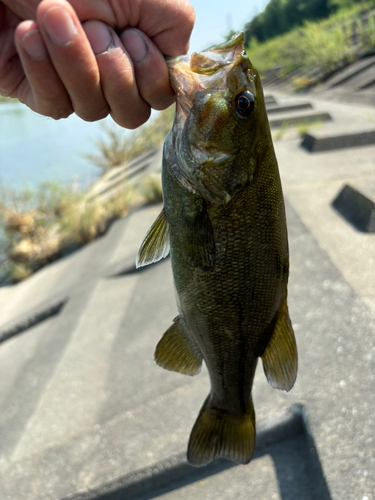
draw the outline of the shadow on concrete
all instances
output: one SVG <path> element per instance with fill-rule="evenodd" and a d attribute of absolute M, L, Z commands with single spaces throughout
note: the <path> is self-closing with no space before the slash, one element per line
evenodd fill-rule
<path fill-rule="evenodd" d="M 265 423 L 258 432 L 253 461 L 265 455 L 269 455 L 274 463 L 280 494 L 281 500 L 294 500 L 299 497 L 308 500 L 332 500 L 329 491 L 321 466 L 310 430 L 308 426 L 306 413 L 302 406 L 296 404 L 292 409 L 275 416 Z M 206 479 L 229 469 L 235 469 L 238 465 L 226 460 L 217 460 L 207 466 L 196 468 L 187 463 L 185 453 L 134 472 L 105 485 L 98 490 L 87 493 L 70 496 L 64 500 L 150 500 L 193 483 Z M 248 485 L 244 483 L 244 489 L 248 492 Z"/>
<path fill-rule="evenodd" d="M 32 313 L 27 312 L 24 316 L 18 317 L 17 320 L 4 325 L 0 329 L 0 342 L 4 341 L 29 329 L 50 318 L 58 315 L 68 301 L 68 297 L 63 297 L 63 298 L 53 301 L 44 305 L 40 308 L 36 308 Z"/>
<path fill-rule="evenodd" d="M 135 259 L 134 259 L 120 271 L 108 276 L 110 278 L 114 278 L 121 277 L 134 274 L 137 273 L 141 273 L 151 269 L 151 267 L 162 264 L 164 262 L 170 258 L 169 254 L 168 256 L 156 262 L 142 267 L 136 268 L 135 263 Z"/>

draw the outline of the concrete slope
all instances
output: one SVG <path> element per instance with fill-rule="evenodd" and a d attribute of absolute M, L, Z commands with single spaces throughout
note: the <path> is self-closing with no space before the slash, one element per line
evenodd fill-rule
<path fill-rule="evenodd" d="M 287 205 L 291 263 L 289 295 L 290 310 L 299 348 L 300 366 L 296 385 L 289 394 L 268 387 L 261 366 L 256 372 L 254 398 L 259 434 L 254 460 L 249 466 L 240 467 L 221 461 L 199 470 L 187 465 L 185 455 L 189 433 L 210 386 L 206 369 L 194 378 L 163 370 L 153 363 L 154 347 L 177 313 L 169 259 L 135 272 L 134 260 L 143 236 L 162 206 L 149 206 L 115 222 L 103 237 L 3 293 L 1 332 L 13 327 L 54 298 L 65 297 L 60 310 L 0 343 L 0 497 L 9 500 L 150 499 L 155 497 L 171 500 L 206 498 L 233 500 L 242 498 L 286 500 L 373 499 L 375 456 L 373 438 L 375 403 L 374 381 L 375 365 L 375 343 L 374 234 L 359 231 L 330 205 L 344 184 L 355 185 L 371 198 L 375 177 L 375 144 L 312 154 L 302 148 L 296 129 L 290 129 L 275 142 Z M 353 133 L 366 122 L 366 110 L 312 99 L 312 109 L 329 113 L 338 130 L 345 116 L 352 124 Z M 298 104 L 298 99 L 275 94 L 276 103 L 284 108 Z M 334 132 L 334 126 L 321 123 L 322 131 Z"/>

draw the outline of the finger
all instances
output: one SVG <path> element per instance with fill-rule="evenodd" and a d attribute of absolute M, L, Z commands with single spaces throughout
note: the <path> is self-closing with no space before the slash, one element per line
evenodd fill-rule
<path fill-rule="evenodd" d="M 15 34 L 15 41 L 18 52 L 23 68 L 26 77 L 19 86 L 17 95 L 20 101 L 24 103 L 33 110 L 43 115 L 49 116 L 56 119 L 65 118 L 70 115 L 73 111 L 70 98 L 53 66 L 42 38 L 39 31 L 38 26 L 34 21 L 24 21 L 18 25 Z"/>
<path fill-rule="evenodd" d="M 169 56 L 176 56 L 187 53 L 189 46 L 189 41 L 195 20 L 195 14 L 194 9 L 188 0 L 165 0 L 161 1 L 149 0 L 142 0 L 140 4 L 139 19 L 137 24 L 132 24 L 153 40 L 156 45 L 163 54 Z M 127 5 L 127 2 L 121 2 L 122 5 Z"/>
<path fill-rule="evenodd" d="M 0 26 L 2 27 L 0 30 L 0 95 L 14 97 L 16 97 L 18 85 L 21 83 L 24 77 L 24 73 L 17 52 L 14 40 L 14 30 L 21 20 L 8 9 L 0 3 Z"/>
<path fill-rule="evenodd" d="M 137 29 L 132 28 L 124 31 L 120 37 L 123 44 L 133 63 L 135 77 L 139 93 L 142 97 L 153 109 L 160 110 L 165 109 L 171 105 L 175 101 L 174 93 L 170 85 L 169 80 L 168 69 L 163 55 L 151 40 L 147 36 Z"/>
<path fill-rule="evenodd" d="M 93 52 L 82 27 L 71 5 L 66 0 L 42 0 L 37 10 L 37 21 L 46 47 L 54 67 L 70 97 L 75 113 L 86 121 L 95 121 L 107 116 L 109 109 L 101 89 L 99 69 Z"/>
<path fill-rule="evenodd" d="M 150 115 L 150 107 L 140 94 L 136 83 L 133 65 L 121 42 L 120 38 L 116 34 L 110 27 L 105 24 L 98 21 L 87 21 L 83 26 L 87 37 L 91 44 L 92 49 L 95 54 L 101 77 L 101 83 L 104 94 L 111 110 L 111 115 L 116 122 L 123 127 L 133 129 L 141 125 L 146 122 Z"/>

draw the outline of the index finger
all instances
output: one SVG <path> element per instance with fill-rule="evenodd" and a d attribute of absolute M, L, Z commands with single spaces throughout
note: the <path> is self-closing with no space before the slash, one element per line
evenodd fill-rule
<path fill-rule="evenodd" d="M 95 19 L 103 21 L 110 25 L 115 29 L 121 31 L 126 28 L 136 28 L 146 34 L 155 44 L 161 53 L 167 56 L 177 56 L 186 53 L 189 48 L 189 40 L 194 25 L 195 17 L 194 9 L 188 0 L 111 0 L 110 4 L 115 15 L 114 19 L 110 20 L 108 15 L 104 15 L 104 8 L 99 16 L 82 18 L 84 15 L 83 6 L 90 3 L 82 0 L 69 0 L 81 21 L 89 19 Z"/>

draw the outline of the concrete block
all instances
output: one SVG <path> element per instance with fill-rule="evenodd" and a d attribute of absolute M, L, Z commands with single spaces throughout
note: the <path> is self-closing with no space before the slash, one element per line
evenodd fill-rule
<path fill-rule="evenodd" d="M 274 96 L 272 95 L 266 95 L 264 96 L 265 104 L 268 105 L 277 104 L 277 102 Z"/>
<path fill-rule="evenodd" d="M 277 116 L 269 120 L 270 128 L 277 128 L 285 125 L 288 126 L 297 126 L 303 124 L 318 122 L 323 122 L 332 121 L 331 113 L 325 112 L 310 112 L 306 111 L 308 112 L 299 115 L 284 113 L 277 114 Z"/>
<path fill-rule="evenodd" d="M 337 149 L 347 148 L 370 145 L 375 145 L 375 129 L 371 130 L 365 130 L 357 132 L 336 135 L 332 132 L 322 131 L 313 131 L 305 134 L 301 146 L 308 151 L 311 152 L 327 151 Z"/>
<path fill-rule="evenodd" d="M 266 106 L 267 114 L 271 114 L 279 112 L 280 113 L 286 113 L 304 110 L 308 109 L 312 109 L 312 106 L 310 102 L 288 105 L 281 106 L 279 105 L 269 104 L 268 105 L 266 101 Z"/>
<path fill-rule="evenodd" d="M 332 203 L 332 206 L 342 215 L 355 227 L 359 230 L 363 232 L 375 233 L 375 190 L 373 199 L 369 198 L 353 187 L 349 185 L 345 185 L 339 193 Z"/>

